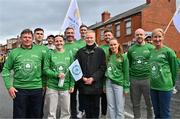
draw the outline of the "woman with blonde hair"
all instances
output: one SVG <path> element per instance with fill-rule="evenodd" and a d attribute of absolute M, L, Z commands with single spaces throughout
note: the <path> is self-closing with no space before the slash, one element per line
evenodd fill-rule
<path fill-rule="evenodd" d="M 164 39 L 164 35 L 165 35 L 163 30 L 159 28 L 158 28 L 154 30 L 153 29 L 152 36 L 153 43 L 156 49 L 152 50 L 150 59 L 151 71 L 151 98 L 154 110 L 155 118 L 164 118 L 168 119 L 171 118 L 170 113 L 170 105 L 172 94 L 173 86 L 175 85 L 175 81 L 177 72 L 177 64 L 176 55 L 174 51 L 168 47 L 163 44 Z"/>

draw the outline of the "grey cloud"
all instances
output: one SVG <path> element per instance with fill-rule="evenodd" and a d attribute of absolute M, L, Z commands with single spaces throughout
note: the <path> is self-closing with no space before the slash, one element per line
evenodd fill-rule
<path fill-rule="evenodd" d="M 13 36 L 16 37 L 16 35 L 20 33 L 22 29 L 26 28 L 30 28 L 32 29 L 36 27 L 42 27 L 46 30 L 51 31 L 59 31 L 62 24 L 70 3 L 70 0 L 0 0 L 0 44 L 2 40 L 7 40 L 4 38 L 12 38 L 9 36 Z M 101 13 L 106 10 L 108 10 L 111 14 L 111 16 L 114 16 L 118 14 L 134 7 L 141 4 L 145 3 L 146 0 L 77 0 L 80 11 L 82 21 L 87 25 L 91 25 L 101 20 Z M 180 4 L 180 0 L 176 0 L 179 1 Z"/>

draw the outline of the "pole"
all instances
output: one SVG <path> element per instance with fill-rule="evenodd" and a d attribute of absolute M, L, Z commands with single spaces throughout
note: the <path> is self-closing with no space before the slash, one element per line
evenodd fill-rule
<path fill-rule="evenodd" d="M 178 8 L 176 11 L 168 24 L 165 30 L 164 31 L 164 35 L 166 33 L 169 27 L 172 22 L 174 16 L 176 15 L 180 8 L 180 4 Z"/>

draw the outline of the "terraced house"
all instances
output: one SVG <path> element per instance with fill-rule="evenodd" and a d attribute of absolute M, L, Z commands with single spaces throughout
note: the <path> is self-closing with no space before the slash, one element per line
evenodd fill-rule
<path fill-rule="evenodd" d="M 111 29 L 115 36 L 123 46 L 124 50 L 128 50 L 127 49 L 131 44 L 134 37 L 134 33 L 137 28 L 143 28 L 146 32 L 147 33 L 151 33 L 152 30 L 158 27 L 162 28 L 165 30 L 172 18 L 176 10 L 176 0 L 146 0 L 146 3 L 139 6 L 131 9 L 123 13 L 121 13 L 113 17 L 111 17 L 109 12 L 107 11 L 106 11 L 101 14 L 102 20 L 99 22 L 90 26 L 89 28 L 95 30 L 96 34 L 97 43 L 99 44 L 103 44 L 104 43 L 103 38 L 103 33 L 105 29 Z M 175 50 L 178 56 L 179 58 L 180 56 L 180 49 L 179 45 L 180 39 L 180 35 L 172 22 L 169 27 L 165 35 L 165 44 Z"/>

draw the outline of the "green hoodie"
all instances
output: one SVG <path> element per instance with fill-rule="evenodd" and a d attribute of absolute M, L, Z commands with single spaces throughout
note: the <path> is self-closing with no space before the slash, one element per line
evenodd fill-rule
<path fill-rule="evenodd" d="M 2 76 L 4 80 L 6 88 L 8 89 L 13 86 L 13 87 L 23 89 L 33 89 L 42 88 L 42 78 L 41 80 L 42 72 L 42 63 L 44 56 L 44 55 L 46 52 L 46 50 L 41 50 L 41 46 L 34 45 L 33 44 L 31 49 L 27 49 L 20 47 L 21 48 L 17 48 L 11 51 L 5 64 L 3 69 Z M 11 70 L 15 71 L 14 72 L 13 77 L 13 83 L 12 85 L 11 74 Z"/>
<path fill-rule="evenodd" d="M 132 80 L 134 76 L 136 80 L 137 79 L 140 79 L 149 78 L 150 72 L 149 67 L 149 63 L 150 53 L 153 48 L 154 50 L 154 46 L 148 43 L 147 43 L 143 45 L 135 44 L 133 46 L 132 45 L 128 51 L 127 55 L 129 60 L 130 73 L 130 77 L 133 77 L 131 78 Z"/>
<path fill-rule="evenodd" d="M 45 58 L 44 69 L 45 70 L 43 70 L 45 74 L 49 77 L 48 80 L 47 84 L 48 88 L 56 90 L 68 90 L 73 87 L 74 87 L 74 81 L 69 72 L 68 68 L 71 64 L 73 61 L 72 53 L 70 51 L 66 50 L 63 52 L 59 52 L 55 50 L 52 50 L 52 51 L 48 53 L 50 54 Z M 64 73 L 65 75 L 64 83 L 63 87 L 59 87 L 58 84 L 59 80 L 58 75 L 60 73 Z"/>
<path fill-rule="evenodd" d="M 153 89 L 163 91 L 168 91 L 172 90 L 175 83 L 177 72 L 177 68 L 178 66 L 176 56 L 174 52 L 174 51 L 169 48 L 165 46 L 161 48 L 157 50 L 158 49 L 154 49 L 151 53 L 150 63 L 151 65 L 151 89 Z"/>
<path fill-rule="evenodd" d="M 117 57 L 115 54 L 112 54 L 109 58 L 108 64 L 107 65 L 107 69 L 105 75 L 107 78 L 108 79 L 109 79 L 115 84 L 122 86 L 124 88 L 124 92 L 127 92 L 125 93 L 129 92 L 129 68 L 127 55 L 124 54 L 122 57 L 118 58 Z"/>

